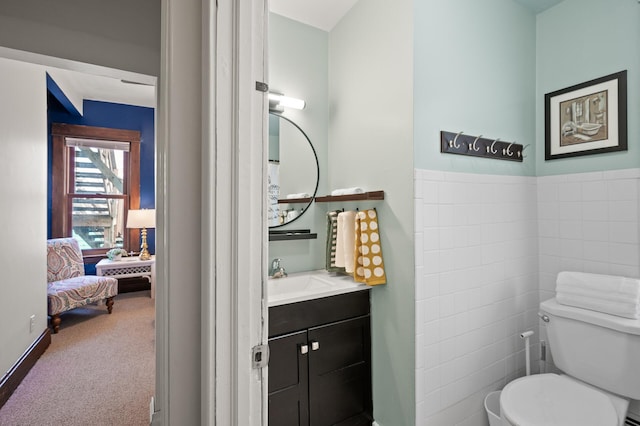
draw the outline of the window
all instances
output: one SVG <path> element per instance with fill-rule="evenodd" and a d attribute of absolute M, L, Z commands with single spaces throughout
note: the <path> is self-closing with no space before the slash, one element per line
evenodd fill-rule
<path fill-rule="evenodd" d="M 136 244 L 129 243 L 138 240 L 138 230 L 129 230 L 125 227 L 127 210 L 139 208 L 139 132 L 133 131 L 61 124 L 53 124 L 52 222 L 51 229 L 53 237 L 73 236 L 79 243 L 85 255 L 99 255 L 114 247 L 122 247 L 130 251 Z"/>

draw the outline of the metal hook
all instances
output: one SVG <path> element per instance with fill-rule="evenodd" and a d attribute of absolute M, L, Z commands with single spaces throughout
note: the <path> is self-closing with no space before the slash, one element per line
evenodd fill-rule
<path fill-rule="evenodd" d="M 458 138 L 463 132 L 461 131 L 455 136 L 452 142 L 450 142 L 450 146 L 452 146 L 457 149 L 459 149 L 461 145 L 457 144 L 457 140 Z"/>
<path fill-rule="evenodd" d="M 530 144 L 527 144 L 523 146 L 522 151 L 522 156 L 523 158 L 527 158 L 528 157 L 524 155 L 524 151 L 528 146 L 529 148 Z"/>
<path fill-rule="evenodd" d="M 511 148 L 515 142 L 511 143 L 510 143 L 506 149 L 506 154 L 511 157 L 512 156 L 514 155 L 513 152 L 510 151 Z"/>
<path fill-rule="evenodd" d="M 477 141 L 483 136 L 481 135 L 477 137 L 476 137 L 472 144 L 470 145 L 470 149 L 471 149 L 476 152 L 480 150 L 480 148 L 476 146 Z"/>
<path fill-rule="evenodd" d="M 493 154 L 495 154 L 499 151 L 495 150 L 494 151 L 494 146 L 496 142 L 498 142 L 500 138 L 496 138 L 492 143 L 489 150 Z"/>

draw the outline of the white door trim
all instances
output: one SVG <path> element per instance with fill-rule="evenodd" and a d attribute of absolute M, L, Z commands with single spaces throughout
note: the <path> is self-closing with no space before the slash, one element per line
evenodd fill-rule
<path fill-rule="evenodd" d="M 221 402 L 216 396 L 216 331 L 218 327 L 216 303 L 216 270 L 218 263 L 216 256 L 216 168 L 216 123 L 218 119 L 216 107 L 215 72 L 217 56 L 215 52 L 217 24 L 217 6 L 209 1 L 202 1 L 203 26 L 202 33 L 202 83 L 203 93 L 202 106 L 203 128 L 203 149 L 202 156 L 203 170 L 202 209 L 203 213 L 201 222 L 202 234 L 202 325 L 201 368 L 202 374 L 201 393 L 201 425 L 216 425 L 216 415 L 217 407 Z M 205 262 L 204 258 L 216 261 Z M 231 330 L 227 328 L 227 333 Z"/>
<path fill-rule="evenodd" d="M 202 425 L 266 425 L 266 371 L 252 369 L 251 352 L 253 346 L 267 342 L 266 305 L 263 301 L 266 282 L 266 226 L 264 186 L 266 175 L 264 146 L 267 135 L 267 95 L 256 90 L 256 81 L 265 81 L 265 42 L 266 2 L 262 0 L 239 1 L 219 0 L 214 4 L 206 1 L 203 7 L 203 113 L 202 270 L 203 279 L 202 370 Z"/>

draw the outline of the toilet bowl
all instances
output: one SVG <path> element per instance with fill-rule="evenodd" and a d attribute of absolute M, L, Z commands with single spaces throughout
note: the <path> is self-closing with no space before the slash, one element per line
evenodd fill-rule
<path fill-rule="evenodd" d="M 501 416 L 502 426 L 616 426 L 623 425 L 628 401 L 564 375 L 550 374 L 540 374 L 520 378 L 509 383 L 503 390 L 500 396 Z"/>
<path fill-rule="evenodd" d="M 541 374 L 522 377 L 507 384 L 500 395 L 501 423 L 505 426 L 623 426 L 630 399 L 640 399 L 640 371 L 637 367 L 637 361 L 640 357 L 640 321 L 560 304 L 554 298 L 541 303 L 539 315 L 545 325 L 554 365 L 566 374 Z"/>

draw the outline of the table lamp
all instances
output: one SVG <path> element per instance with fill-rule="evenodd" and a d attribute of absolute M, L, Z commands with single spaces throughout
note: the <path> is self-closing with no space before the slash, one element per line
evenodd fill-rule
<path fill-rule="evenodd" d="M 147 239 L 147 228 L 155 228 L 155 209 L 142 209 L 138 210 L 129 210 L 127 217 L 127 228 L 136 228 L 141 229 L 141 249 L 139 257 L 140 260 L 149 260 L 151 256 L 148 250 Z"/>

